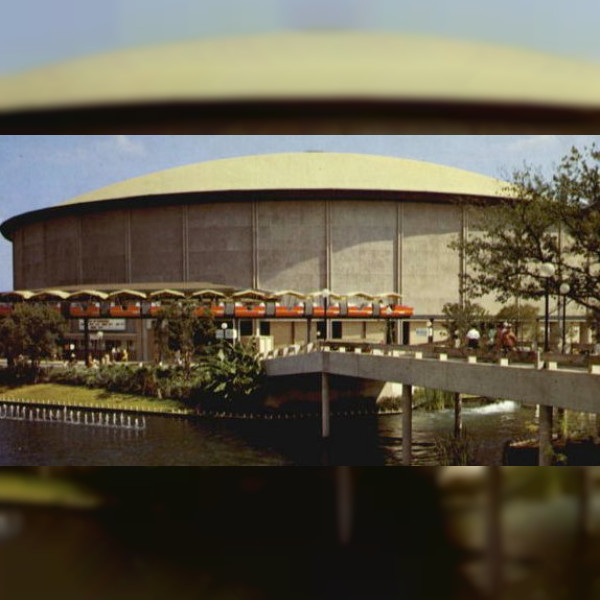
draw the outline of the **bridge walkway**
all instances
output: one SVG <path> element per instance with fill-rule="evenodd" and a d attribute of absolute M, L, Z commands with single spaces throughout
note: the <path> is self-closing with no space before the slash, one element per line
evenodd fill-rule
<path fill-rule="evenodd" d="M 502 358 L 494 363 L 481 362 L 474 355 L 453 359 L 443 352 L 432 358 L 426 358 L 422 352 L 378 345 L 326 343 L 284 349 L 265 357 L 265 366 L 268 377 L 277 377 L 306 374 L 322 374 L 322 437 L 330 436 L 329 395 L 329 375 L 336 375 L 385 382 L 395 382 L 403 385 L 404 463 L 410 465 L 411 458 L 410 447 L 412 439 L 412 390 L 414 386 L 448 391 L 455 394 L 457 425 L 459 431 L 461 397 L 465 394 L 508 400 L 540 406 L 540 465 L 550 464 L 552 457 L 553 408 L 598 414 L 600 410 L 600 365 L 591 365 L 587 368 L 570 366 L 559 368 L 557 361 L 538 356 L 534 364 L 513 363 L 509 358 Z"/>

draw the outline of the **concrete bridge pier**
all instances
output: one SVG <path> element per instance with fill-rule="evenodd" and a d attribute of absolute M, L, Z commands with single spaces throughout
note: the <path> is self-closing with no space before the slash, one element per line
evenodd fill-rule
<path fill-rule="evenodd" d="M 538 466 L 552 466 L 553 458 L 552 436 L 553 426 L 553 407 L 541 405 L 540 407 L 539 420 L 539 455 Z"/>
<path fill-rule="evenodd" d="M 456 439 L 461 438 L 463 433 L 463 429 L 462 410 L 463 398 L 462 394 L 458 392 L 454 394 L 454 410 L 455 414 L 454 427 L 454 435 Z"/>
<path fill-rule="evenodd" d="M 412 421 L 413 399 L 413 388 L 411 385 L 403 384 L 402 389 L 402 425 L 403 429 L 402 444 L 402 448 L 403 466 L 411 466 L 412 462 Z"/>
<path fill-rule="evenodd" d="M 323 372 L 321 375 L 321 393 L 322 415 L 322 438 L 327 440 L 330 436 L 330 419 L 331 415 L 330 406 L 330 394 L 329 375 Z"/>

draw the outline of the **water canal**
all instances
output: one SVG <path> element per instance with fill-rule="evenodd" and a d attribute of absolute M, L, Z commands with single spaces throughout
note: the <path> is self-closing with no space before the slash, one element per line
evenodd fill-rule
<path fill-rule="evenodd" d="M 195 420 L 157 416 L 145 417 L 145 428 L 140 430 L 106 426 L 75 425 L 71 423 L 0 419 L 0 464 L 7 466 L 26 465 L 129 465 L 133 466 L 184 465 L 206 466 L 333 465 L 402 465 L 402 420 L 400 414 L 391 416 L 339 418 L 332 421 L 332 439 L 325 446 L 320 439 L 320 419 L 277 421 L 207 419 Z M 534 409 L 509 402 L 502 402 L 494 405 L 464 407 L 463 418 L 476 464 L 487 465 L 501 464 L 503 447 L 506 441 L 527 436 L 527 428 L 535 419 Z M 451 435 L 453 428 L 453 411 L 428 412 L 417 410 L 414 414 L 414 448 L 415 464 L 428 466 L 438 464 L 435 442 Z"/>

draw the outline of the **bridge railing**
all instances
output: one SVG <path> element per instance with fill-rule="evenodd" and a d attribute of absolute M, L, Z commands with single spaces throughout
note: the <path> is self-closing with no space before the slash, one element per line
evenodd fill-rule
<path fill-rule="evenodd" d="M 547 370 L 556 370 L 560 368 L 570 369 L 585 370 L 593 374 L 600 374 L 600 356 L 560 354 L 518 350 L 505 354 L 500 351 L 478 350 L 471 350 L 464 348 L 452 348 L 430 345 L 415 346 L 395 345 L 367 342 L 355 342 L 340 340 L 328 340 L 287 346 L 274 349 L 263 355 L 262 359 L 271 359 L 310 353 L 315 352 L 332 352 L 366 354 L 376 356 L 401 357 L 423 359 L 464 361 L 470 364 L 496 364 L 500 366 L 529 366 L 541 369 L 546 365 Z"/>

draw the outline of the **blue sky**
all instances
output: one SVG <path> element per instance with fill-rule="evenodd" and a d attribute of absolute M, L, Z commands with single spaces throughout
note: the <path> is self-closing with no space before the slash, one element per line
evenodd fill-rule
<path fill-rule="evenodd" d="M 438 163 L 502 178 L 526 163 L 550 170 L 573 145 L 581 147 L 596 142 L 600 144 L 600 136 L 521 135 L 505 136 L 362 135 L 328 136 L 139 136 L 114 135 L 110 136 L 0 136 L 0 222 L 27 211 L 51 206 L 78 195 L 121 180 L 168 168 L 207 160 L 261 153 L 315 150 L 366 153 L 410 158 Z M 0 242 L 0 290 L 12 289 L 12 261 L 11 244 L 2 238 Z"/>
<path fill-rule="evenodd" d="M 0 22 L 0 73 L 7 73 L 79 55 L 138 45 L 202 37 L 261 33 L 287 29 L 320 28 L 336 28 L 423 33 L 520 46 L 575 57 L 600 61 L 600 39 L 597 34 L 597 25 L 600 20 L 600 3 L 596 0 L 485 0 L 244 0 L 20 0 L 4 5 Z"/>

